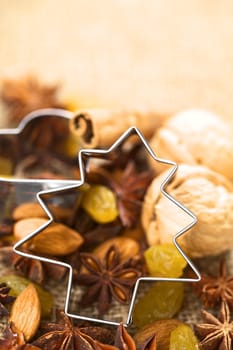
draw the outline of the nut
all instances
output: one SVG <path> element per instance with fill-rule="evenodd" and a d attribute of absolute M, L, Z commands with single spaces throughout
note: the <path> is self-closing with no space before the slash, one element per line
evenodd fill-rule
<path fill-rule="evenodd" d="M 83 242 L 83 238 L 78 232 L 73 230 L 67 226 L 63 224 L 59 223 L 52 223 L 44 229 L 37 235 L 27 242 L 25 244 L 27 248 L 36 252 L 44 254 L 59 256 L 67 255 L 75 251 Z M 48 222 L 48 220 L 41 218 L 29 218 L 18 221 L 14 226 L 14 235 L 17 240 L 21 239 L 27 236 L 27 235 Z"/>
<path fill-rule="evenodd" d="M 137 349 L 141 348 L 141 345 L 148 339 L 155 334 L 156 336 L 156 346 L 157 344 L 156 350 L 169 350 L 170 340 L 170 335 L 173 330 L 176 329 L 179 325 L 184 324 L 180 321 L 175 319 L 164 319 L 166 320 L 161 320 L 153 322 L 145 326 L 141 329 L 135 334 L 134 339 L 136 343 Z"/>
<path fill-rule="evenodd" d="M 97 257 L 101 259 L 104 258 L 105 255 L 110 246 L 115 245 L 119 249 L 121 262 L 122 261 L 124 261 L 128 259 L 133 257 L 139 253 L 139 245 L 134 239 L 127 237 L 116 237 L 108 240 L 98 246 L 93 252 L 93 254 Z"/>
<path fill-rule="evenodd" d="M 40 227 L 48 223 L 48 219 L 38 217 L 34 217 L 32 218 L 27 218 L 20 220 L 14 224 L 14 226 L 13 231 L 15 240 L 18 241 L 24 238 L 31 233 L 36 230 Z"/>
<path fill-rule="evenodd" d="M 21 204 L 15 208 L 12 214 L 12 218 L 16 221 L 33 217 L 38 218 L 48 218 L 48 216 L 39 203 L 35 202 L 26 202 Z M 72 210 L 65 208 L 56 206 L 49 204 L 51 205 L 48 205 L 49 210 L 52 212 L 53 216 L 57 219 L 63 220 L 68 219 L 66 218 L 70 216 Z"/>
<path fill-rule="evenodd" d="M 27 341 L 33 337 L 37 330 L 40 322 L 41 314 L 41 308 L 39 299 L 37 291 L 33 284 L 29 284 L 28 287 L 23 290 L 16 299 L 12 307 L 11 313 L 9 321 L 12 321 L 18 330 L 22 332 L 24 336 Z"/>
<path fill-rule="evenodd" d="M 203 165 L 233 180 L 233 159 L 232 155 L 233 145 L 233 131 L 231 126 L 215 115 L 203 110 L 194 110 L 185 111 L 177 114 L 167 120 L 163 127 L 156 131 L 150 142 L 152 148 L 161 158 L 173 160 L 179 164 L 184 163 L 192 165 Z M 164 165 L 149 158 L 151 165 L 158 172 L 164 171 Z"/>
<path fill-rule="evenodd" d="M 233 184 L 223 176 L 205 167 L 200 166 L 180 165 L 178 170 L 175 176 L 166 188 L 167 192 L 193 212 L 198 217 L 198 222 L 185 234 L 180 237 L 178 241 L 181 247 L 188 256 L 193 257 L 200 257 L 210 255 L 217 255 L 233 247 Z M 144 201 L 142 211 L 142 223 L 149 245 L 160 243 L 172 242 L 172 237 L 179 231 L 187 225 L 192 222 L 192 219 L 163 195 L 160 191 L 160 186 L 163 180 L 168 176 L 168 171 L 156 177 L 148 188 Z"/>
<path fill-rule="evenodd" d="M 23 203 L 16 207 L 13 212 L 12 214 L 12 218 L 16 221 L 31 217 L 39 217 L 46 218 L 48 217 L 46 213 L 43 209 L 39 203 L 33 202 L 26 202 L 28 203 Z"/>

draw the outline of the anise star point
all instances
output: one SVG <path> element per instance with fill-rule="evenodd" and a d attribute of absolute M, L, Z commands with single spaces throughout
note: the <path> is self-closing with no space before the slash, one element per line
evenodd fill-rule
<path fill-rule="evenodd" d="M 206 350 L 219 350 L 217 349 L 226 350 L 232 350 L 233 340 L 233 321 L 230 317 L 230 312 L 228 304 L 224 300 L 221 305 L 220 313 L 218 318 L 213 315 L 205 310 L 202 310 L 202 316 L 205 323 L 201 324 L 197 324 L 195 327 L 196 332 L 199 336 L 201 349 Z"/>

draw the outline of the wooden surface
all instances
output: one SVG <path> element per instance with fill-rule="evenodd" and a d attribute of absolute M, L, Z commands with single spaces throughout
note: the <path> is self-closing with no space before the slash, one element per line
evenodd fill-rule
<path fill-rule="evenodd" d="M 233 109 L 233 0 L 110 0 L 69 0 L 65 1 L 49 0 L 0 0 L 0 78 L 9 75 L 17 76 L 30 72 L 38 73 L 42 79 L 62 82 L 64 96 L 77 101 L 80 106 L 148 106 L 163 112 L 171 112 L 190 107 L 203 107 L 220 114 L 232 121 Z"/>

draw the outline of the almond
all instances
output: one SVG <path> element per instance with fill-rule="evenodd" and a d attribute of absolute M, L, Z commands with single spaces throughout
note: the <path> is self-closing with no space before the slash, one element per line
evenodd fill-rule
<path fill-rule="evenodd" d="M 48 216 L 44 209 L 42 207 L 38 202 L 25 202 L 16 207 L 13 211 L 12 216 L 15 221 L 17 221 L 33 217 L 36 218 L 48 218 Z M 67 219 L 71 214 L 71 209 L 57 206 L 49 204 L 48 207 L 52 214 L 55 219 L 58 220 L 58 219 L 62 221 Z"/>
<path fill-rule="evenodd" d="M 14 226 L 13 231 L 15 240 L 18 241 L 24 238 L 31 233 L 43 225 L 46 225 L 44 224 L 48 223 L 48 219 L 37 217 L 32 217 L 34 218 L 29 218 L 20 220 L 14 224 Z"/>
<path fill-rule="evenodd" d="M 72 253 L 83 244 L 83 239 L 81 235 L 76 231 L 71 229 L 67 226 L 63 224 L 59 223 L 52 223 L 36 236 L 31 239 L 28 243 L 28 248 L 38 253 L 46 254 L 50 255 L 61 256 L 67 255 Z"/>
<path fill-rule="evenodd" d="M 110 246 L 115 245 L 119 249 L 121 261 L 124 261 L 128 259 L 133 257 L 139 253 L 139 245 L 134 239 L 127 237 L 122 237 L 124 236 L 120 237 L 115 237 L 108 240 L 99 245 L 93 252 L 93 254 L 97 257 L 102 259 L 105 255 Z"/>
<path fill-rule="evenodd" d="M 11 313 L 9 321 L 13 322 L 17 329 L 23 333 L 25 338 L 27 341 L 33 337 L 37 330 L 40 322 L 41 314 L 41 307 L 37 291 L 33 284 L 29 284 L 28 287 L 23 290 L 16 299 L 12 307 Z"/>
<path fill-rule="evenodd" d="M 20 220 L 32 217 L 39 217 L 46 218 L 48 217 L 46 213 L 43 209 L 39 203 L 33 202 L 27 202 L 21 204 L 14 209 L 12 215 L 13 220 L 17 221 Z"/>

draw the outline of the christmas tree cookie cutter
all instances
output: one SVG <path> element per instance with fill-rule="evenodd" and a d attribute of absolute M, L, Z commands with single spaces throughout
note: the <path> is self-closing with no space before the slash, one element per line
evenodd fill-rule
<path fill-rule="evenodd" d="M 93 157 L 102 158 L 119 147 L 127 139 L 133 135 L 137 136 L 145 149 L 154 160 L 172 167 L 168 175 L 162 182 L 160 188 L 161 193 L 167 198 L 190 218 L 190 223 L 186 225 L 178 232 L 173 236 L 173 242 L 176 248 L 186 261 L 194 273 L 196 277 L 192 278 L 172 278 L 143 276 L 138 278 L 133 288 L 131 299 L 126 320 L 123 321 L 126 326 L 132 322 L 132 316 L 135 303 L 140 283 L 147 282 L 166 281 L 177 282 L 198 282 L 201 278 L 200 274 L 191 260 L 185 254 L 177 242 L 177 239 L 188 231 L 197 221 L 196 215 L 166 192 L 166 187 L 178 169 L 178 165 L 172 161 L 159 158 L 152 150 L 141 132 L 134 125 L 127 130 L 114 142 L 110 148 L 106 149 L 81 149 L 78 154 L 78 161 L 80 172 L 80 181 L 75 181 L 61 180 L 63 181 L 46 180 L 12 179 L 9 180 L 2 178 L 0 180 L 5 182 L 10 181 L 15 187 L 23 184 L 24 190 L 33 187 L 38 201 L 48 216 L 48 222 L 31 233 L 21 240 L 16 243 L 13 248 L 15 253 L 25 257 L 59 265 L 68 269 L 68 280 L 67 287 L 64 310 L 68 316 L 76 319 L 102 323 L 108 325 L 119 325 L 119 322 L 76 314 L 69 311 L 70 297 L 71 295 L 73 271 L 71 265 L 65 262 L 52 259 L 32 253 L 25 252 L 20 249 L 22 245 L 40 233 L 55 220 L 53 216 L 43 199 L 43 196 L 54 195 L 67 191 L 76 190 L 84 184 L 85 180 L 85 171 L 84 158 Z M 73 114 L 67 111 L 52 109 L 42 111 L 38 111 L 34 114 L 30 114 L 20 125 L 20 127 L 12 132 L 11 129 L 7 130 L 3 130 L 0 135 L 6 133 L 6 131 L 10 134 L 14 134 L 20 133 L 26 123 L 35 118 L 41 113 L 49 115 L 59 115 L 66 118 L 70 118 Z M 35 184 L 39 185 L 36 190 Z"/>

